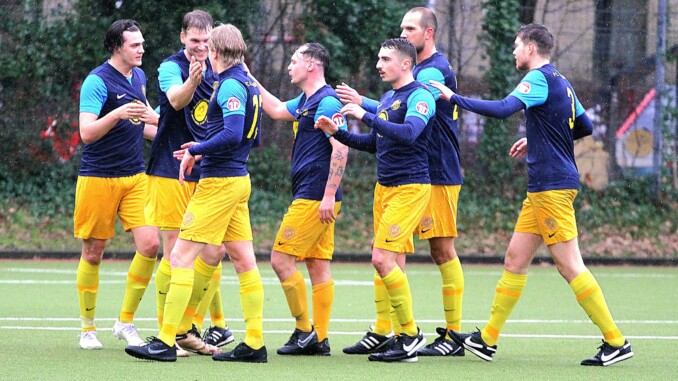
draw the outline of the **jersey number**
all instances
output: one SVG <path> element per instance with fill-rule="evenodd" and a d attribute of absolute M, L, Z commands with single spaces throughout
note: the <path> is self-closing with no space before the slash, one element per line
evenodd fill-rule
<path fill-rule="evenodd" d="M 256 138 L 258 131 L 257 125 L 258 119 L 259 110 L 261 106 L 262 102 L 262 97 L 258 94 L 253 96 L 254 115 L 251 127 L 247 135 L 248 139 Z"/>
<path fill-rule="evenodd" d="M 568 86 L 567 88 L 567 94 L 571 101 L 572 118 L 568 118 L 569 129 L 573 129 L 574 128 L 575 114 L 575 100 L 574 95 L 572 91 Z"/>

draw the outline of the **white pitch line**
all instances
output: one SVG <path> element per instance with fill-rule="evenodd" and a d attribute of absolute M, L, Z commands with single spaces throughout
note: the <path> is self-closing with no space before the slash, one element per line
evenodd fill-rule
<path fill-rule="evenodd" d="M 502 337 L 507 337 L 531 339 L 600 339 L 600 336 L 584 335 L 566 335 L 538 334 L 502 334 Z M 77 327 L 43 327 L 21 326 L 0 326 L 0 330 L 31 330 L 54 331 L 69 331 L 78 332 L 82 330 Z M 629 339 L 650 340 L 678 340 L 678 336 L 624 336 Z M 364 331 L 329 331 L 328 335 L 346 335 L 357 336 L 364 335 Z M 264 334 L 288 334 L 290 330 L 264 330 Z M 156 332 L 157 328 L 140 328 L 137 330 L 142 331 Z M 236 333 L 245 333 L 245 330 L 238 330 L 232 329 L 231 332 Z M 425 333 L 424 336 L 436 336 L 436 333 Z"/>
<path fill-rule="evenodd" d="M 591 324 L 590 320 L 583 319 L 581 320 L 577 319 L 573 320 L 559 319 L 552 320 L 548 319 L 517 319 L 515 320 L 508 320 L 507 323 L 516 324 Z M 26 321 L 53 322 L 78 322 L 82 319 L 73 317 L 0 317 L 0 321 L 15 321 L 19 322 Z M 664 325 L 671 325 L 678 324 L 678 320 L 616 320 L 616 323 L 623 324 L 641 324 Z M 331 323 L 373 323 L 375 319 L 339 318 L 332 318 Z M 263 322 L 293 322 L 294 318 L 264 318 Z M 444 323 L 438 319 L 417 319 L 417 322 L 429 324 L 438 323 Z M 135 322 L 156 322 L 157 318 L 135 318 Z M 467 320 L 463 319 L 461 323 L 470 324 L 474 324 L 485 323 L 485 320 Z M 116 321 L 118 318 L 96 318 L 97 322 L 108 321 Z M 243 318 L 238 317 L 226 317 L 225 321 L 238 321 Z"/>

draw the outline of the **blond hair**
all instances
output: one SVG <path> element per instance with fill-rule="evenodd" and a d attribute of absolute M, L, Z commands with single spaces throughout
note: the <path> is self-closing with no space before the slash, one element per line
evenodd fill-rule
<path fill-rule="evenodd" d="M 238 28 L 231 24 L 224 24 L 212 29 L 208 43 L 210 50 L 216 51 L 218 53 L 219 59 L 226 67 L 231 67 L 243 63 L 245 54 L 247 47 L 240 31 Z"/>

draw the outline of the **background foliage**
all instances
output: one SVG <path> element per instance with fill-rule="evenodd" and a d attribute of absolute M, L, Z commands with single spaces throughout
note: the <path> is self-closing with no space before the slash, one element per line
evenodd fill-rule
<path fill-rule="evenodd" d="M 217 21 L 233 23 L 243 30 L 261 78 L 280 76 L 280 87 L 268 88 L 274 93 L 287 95 L 296 93 L 283 71 L 289 56 L 278 63 L 257 31 L 271 11 L 260 1 L 230 1 L 228 8 L 212 2 L 170 0 L 162 2 L 77 0 L 74 9 L 57 17 L 41 10 L 40 1 L 29 2 L 13 0 L 0 5 L 0 109 L 0 148 L 4 154 L 0 160 L 0 248 L 77 249 L 79 244 L 72 236 L 72 211 L 80 151 L 79 146 L 71 159 L 62 162 L 53 149 L 54 142 L 40 137 L 51 123 L 56 136 L 66 139 L 77 127 L 79 84 L 91 70 L 108 58 L 102 46 L 105 31 L 114 19 L 133 18 L 140 22 L 147 43 L 143 66 L 148 77 L 148 93 L 151 104 L 156 104 L 157 67 L 164 58 L 180 48 L 178 36 L 182 14 L 195 8 L 207 9 Z M 401 0 L 390 2 L 388 6 L 376 1 L 303 1 L 301 12 L 292 19 L 286 11 L 295 2 L 273 1 L 278 6 L 281 32 L 292 31 L 293 41 L 286 44 L 288 50 L 306 41 L 319 41 L 334 54 L 328 80 L 332 86 L 343 80 L 372 97 L 378 97 L 385 88 L 374 71 L 379 42 L 400 35 L 399 23 L 406 9 L 419 3 Z M 507 122 L 489 120 L 475 161 L 463 163 L 466 184 L 462 190 L 459 206 L 459 252 L 495 255 L 503 252 L 523 199 L 526 181 L 525 163 L 511 161 L 505 153 L 515 139 L 518 120 L 511 119 Z M 601 193 L 584 188 L 576 202 L 580 228 L 589 242 L 605 242 L 613 234 L 629 238 L 610 252 L 592 245 L 588 255 L 678 255 L 674 242 L 678 223 L 676 195 L 667 190 L 659 200 L 650 203 L 646 185 L 642 180 L 623 178 Z M 292 138 L 289 126 L 279 130 L 267 119 L 264 146 L 253 153 L 250 164 L 253 192 L 250 205 L 256 245 L 259 251 L 269 251 L 279 222 L 290 200 L 289 160 Z M 367 252 L 372 232 L 372 195 L 375 179 L 375 158 L 371 155 L 352 150 L 343 183 L 345 200 L 337 227 L 337 251 Z M 490 67 L 487 73 L 488 99 L 502 99 L 518 81 L 511 53 L 517 24 L 517 0 L 496 0 L 485 2 L 486 15 L 483 38 Z M 122 234 L 111 247 L 130 251 L 130 236 Z M 651 241 L 649 254 L 634 244 Z M 427 252 L 427 245 L 417 244 L 418 251 Z"/>

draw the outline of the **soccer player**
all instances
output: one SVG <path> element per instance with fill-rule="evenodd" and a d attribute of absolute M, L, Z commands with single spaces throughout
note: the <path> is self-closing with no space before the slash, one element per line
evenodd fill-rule
<path fill-rule="evenodd" d="M 454 246 L 454 240 L 457 235 L 456 222 L 458 198 L 463 181 L 460 164 L 457 121 L 458 117 L 457 107 L 439 98 L 439 90 L 428 86 L 436 101 L 436 112 L 432 122 L 431 137 L 427 151 L 428 155 L 429 174 L 431 179 L 431 198 L 418 229 L 420 239 L 429 241 L 431 257 L 438 267 L 442 278 L 442 296 L 446 327 L 436 329 L 439 336 L 434 342 L 419 350 L 418 355 L 429 356 L 464 356 L 463 348 L 451 340 L 447 334 L 448 330 L 460 331 L 461 327 L 462 303 L 464 280 L 462 268 Z M 417 7 L 410 10 L 405 14 L 401 23 L 401 36 L 411 42 L 417 50 L 417 64 L 412 72 L 416 80 L 425 85 L 429 85 L 430 80 L 436 80 L 445 84 L 456 91 L 456 81 L 455 74 L 446 58 L 437 51 L 435 44 L 435 34 L 437 30 L 437 19 L 435 13 L 428 8 Z M 373 330 L 354 345 L 344 348 L 344 352 L 350 354 L 365 354 L 385 350 L 392 336 L 392 329 L 398 330 L 397 324 L 394 328 L 389 309 L 388 295 L 383 285 L 379 283 L 376 301 L 382 304 L 377 306 L 377 319 Z M 354 102 L 359 104 L 374 101 L 362 97 L 353 89 L 344 84 L 337 87 L 343 102 Z M 404 270 L 405 259 L 403 255 L 400 262 Z"/>
<path fill-rule="evenodd" d="M 82 239 L 82 252 L 77 272 L 77 283 L 82 329 L 79 344 L 82 349 L 101 349 L 102 345 L 97 336 L 94 320 L 99 283 L 99 269 L 108 238 L 114 238 L 116 215 L 126 231 L 131 231 L 134 237 L 136 251 L 128 272 L 125 295 L 120 313 L 113 329 L 113 335 L 134 346 L 143 343 L 133 323 L 134 314 L 152 276 L 159 244 L 157 228 L 147 225 L 144 215 L 147 183 L 142 152 L 143 138 L 153 139 L 158 117 L 149 106 L 145 95 L 146 75 L 141 69 L 144 39 L 137 22 L 133 20 L 117 20 L 111 24 L 105 36 L 104 47 L 111 55 L 107 61 L 92 71 L 86 78 L 81 89 L 79 125 L 84 146 L 77 184 L 74 215 L 74 237 Z"/>
<path fill-rule="evenodd" d="M 375 285 L 383 284 L 402 330 L 400 334 L 386 351 L 369 355 L 369 361 L 400 362 L 413 362 L 418 360 L 417 350 L 425 344 L 426 340 L 414 320 L 411 294 L 407 277 L 396 262 L 399 254 L 413 252 L 413 233 L 420 222 L 430 198 L 431 189 L 426 148 L 431 129 L 429 121 L 435 113 L 435 102 L 430 92 L 414 80 L 412 70 L 416 61 L 416 48 L 404 38 L 387 39 L 381 46 L 376 67 L 383 81 L 388 82 L 394 88 L 382 96 L 379 104 L 368 112 L 357 104 L 349 103 L 342 108 L 341 113 L 363 121 L 372 129 L 368 134 L 356 134 L 340 129 L 332 119 L 323 116 L 318 119 L 315 126 L 350 147 L 376 154 L 378 180 L 375 188 L 373 209 L 375 235 L 373 240 L 372 261 L 376 271 L 374 277 Z"/>
<path fill-rule="evenodd" d="M 213 23 L 211 15 L 205 11 L 195 10 L 184 15 L 180 35 L 184 48 L 164 60 L 158 70 L 160 116 L 158 130 L 151 149 L 151 156 L 147 169 L 149 190 L 145 212 L 149 224 L 159 227 L 163 243 L 163 257 L 156 272 L 157 309 L 158 321 L 161 327 L 171 275 L 171 251 L 177 239 L 185 210 L 200 178 L 200 168 L 197 162 L 190 175 L 186 175 L 183 185 L 178 183 L 179 161 L 172 156 L 174 151 L 180 149 L 182 144 L 191 141 L 204 141 L 206 132 L 207 106 L 218 78 L 214 73 L 208 59 L 208 39 Z M 200 300 L 190 300 L 179 330 L 178 344 L 183 348 L 199 354 L 214 354 L 219 352 L 218 347 L 235 340 L 225 323 L 221 301 L 220 284 L 222 264 L 212 262 L 207 265 L 217 267 L 205 297 L 204 307 L 212 305 L 212 325 L 205 335 L 206 343 L 200 338 L 199 331 L 192 329 L 192 323 Z M 196 317 L 201 327 L 205 309 Z M 202 264 L 208 259 L 198 256 L 195 262 Z"/>
<path fill-rule="evenodd" d="M 290 101 L 282 102 L 259 84 L 259 88 L 262 94 L 264 111 L 275 120 L 294 121 L 295 140 L 292 155 L 291 172 L 293 192 L 293 201 L 284 217 L 276 237 L 271 255 L 271 264 L 281 283 L 292 315 L 296 320 L 296 327 L 288 342 L 276 352 L 281 355 L 331 355 L 327 334 L 334 295 L 334 282 L 331 275 L 330 262 L 334 249 L 334 229 L 336 217 L 340 210 L 342 198 L 340 184 L 345 168 L 348 151 L 347 147 L 314 127 L 314 123 L 322 116 L 334 119 L 340 129 L 347 129 L 344 117 L 339 112 L 342 106 L 334 90 L 326 83 L 325 75 L 330 63 L 330 55 L 326 48 L 317 43 L 307 43 L 295 51 L 288 66 L 291 82 L 302 90 L 301 94 Z M 313 325 L 309 318 L 306 284 L 302 274 L 296 267 L 296 260 L 304 260 L 310 276 L 312 287 Z"/>
<path fill-rule="evenodd" d="M 267 362 L 267 354 L 263 339 L 263 285 L 254 255 L 248 206 L 251 184 L 246 164 L 251 149 L 258 137 L 261 117 L 261 96 L 256 86 L 243 70 L 242 63 L 246 45 L 239 30 L 229 23 L 212 29 L 209 39 L 209 54 L 210 62 L 219 79 L 218 85 L 210 100 L 207 112 L 206 140 L 200 143 L 190 142 L 183 145 L 183 149 L 175 152 L 176 157 L 181 159 L 179 182 L 184 183 L 185 175 L 191 173 L 197 155 L 202 155 L 201 178 L 185 212 L 179 235 L 171 255 L 172 274 L 164 313 L 163 324 L 158 337 L 153 337 L 146 346 L 127 346 L 125 352 L 137 358 L 160 361 L 176 361 L 175 337 L 181 320 L 190 299 L 203 292 L 217 267 L 196 261 L 199 253 L 215 256 L 209 260 L 221 261 L 222 251 L 202 250 L 207 245 L 224 245 L 239 278 L 241 304 L 246 328 L 245 339 L 232 351 L 214 355 L 213 359 L 219 361 Z"/>
<path fill-rule="evenodd" d="M 527 144 L 528 191 L 505 256 L 505 270 L 497 285 L 489 321 L 482 330 L 467 334 L 450 331 L 452 339 L 483 360 L 492 362 L 500 332 L 521 295 L 526 283 L 528 268 L 539 246 L 545 243 L 560 273 L 573 290 L 577 301 L 605 337 L 595 357 L 581 361 L 581 365 L 607 366 L 634 356 L 630 345 L 616 326 L 598 283 L 583 262 L 578 245 L 576 220 L 573 203 L 579 188 L 579 178 L 573 151 L 573 140 L 592 134 L 592 125 L 569 82 L 550 62 L 550 53 L 554 45 L 554 38 L 544 25 L 530 24 L 521 27 L 516 35 L 513 53 L 517 70 L 530 70 L 515 89 L 502 101 L 484 101 L 462 97 L 438 82 L 431 81 L 432 85 L 441 91 L 441 96 L 462 108 L 485 116 L 505 118 L 525 108 Z M 511 149 L 510 154 L 516 157 L 524 152 L 523 140 L 519 140 Z"/>

